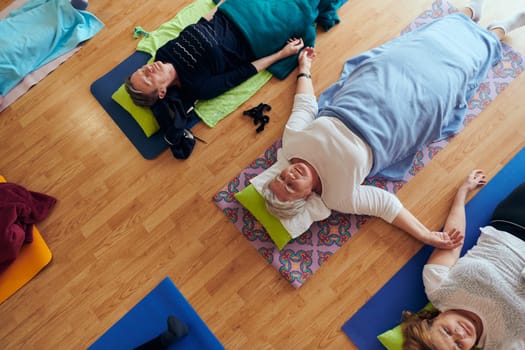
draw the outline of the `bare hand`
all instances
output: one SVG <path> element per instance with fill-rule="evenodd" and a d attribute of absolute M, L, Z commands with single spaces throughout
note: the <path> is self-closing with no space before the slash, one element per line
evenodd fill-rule
<path fill-rule="evenodd" d="M 305 47 L 301 52 L 298 57 L 298 62 L 300 70 L 301 71 L 305 71 L 309 72 L 311 68 L 311 65 L 316 56 L 316 54 L 315 50 L 311 47 Z"/>
<path fill-rule="evenodd" d="M 487 183 L 485 173 L 484 175 L 483 170 L 477 169 L 475 170 L 474 170 L 470 173 L 465 181 L 462 186 L 469 192 L 477 188 L 486 184 Z"/>
<path fill-rule="evenodd" d="M 440 249 L 453 249 L 462 245 L 464 237 L 463 233 L 453 228 L 450 232 L 430 232 L 428 237 L 425 243 Z"/>
<path fill-rule="evenodd" d="M 288 39 L 286 44 L 281 51 L 283 58 L 296 54 L 304 47 L 303 39 L 301 38 L 291 38 L 289 39 Z"/>

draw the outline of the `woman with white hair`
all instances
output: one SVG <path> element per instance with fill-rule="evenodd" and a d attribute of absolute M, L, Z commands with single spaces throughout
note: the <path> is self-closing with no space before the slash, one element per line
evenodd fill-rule
<path fill-rule="evenodd" d="M 311 65 L 316 55 L 312 48 L 305 48 L 298 57 L 299 71 L 292 113 L 286 125 L 282 140 L 283 145 L 278 154 L 278 175 L 265 184 L 262 193 L 269 211 L 280 219 L 289 220 L 305 210 L 305 204 L 314 196 L 328 208 L 339 212 L 377 216 L 398 227 L 424 243 L 440 248 L 453 249 L 461 244 L 462 234 L 451 237 L 446 232 L 432 232 L 404 207 L 396 196 L 379 188 L 362 184 L 366 177 L 377 176 L 394 180 L 403 178 L 411 164 L 415 154 L 420 147 L 431 142 L 451 136 L 461 128 L 469 100 L 491 67 L 501 59 L 501 39 L 510 31 L 525 24 L 525 11 L 486 29 L 476 24 L 481 12 L 481 0 L 476 0 L 458 13 L 443 17 L 346 62 L 341 79 L 322 93 L 317 104 L 310 73 Z"/>

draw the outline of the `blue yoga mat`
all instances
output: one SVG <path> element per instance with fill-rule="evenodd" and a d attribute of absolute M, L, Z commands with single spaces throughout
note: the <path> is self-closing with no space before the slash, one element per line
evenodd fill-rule
<path fill-rule="evenodd" d="M 422 269 L 433 249 L 429 246 L 425 246 L 410 260 L 360 309 L 342 326 L 342 330 L 360 350 L 375 350 L 383 348 L 382 344 L 375 338 L 380 334 L 394 327 L 400 323 L 403 310 L 416 311 L 424 307 L 428 302 L 424 290 L 422 279 Z M 475 244 L 480 234 L 479 228 L 488 224 L 491 216 L 497 204 L 507 196 L 516 187 L 525 181 L 525 148 L 523 148 L 505 167 L 468 202 L 466 206 L 467 223 L 465 244 L 462 251 L 462 255 Z"/>
<path fill-rule="evenodd" d="M 188 326 L 189 334 L 175 342 L 169 349 L 213 350 L 225 349 L 168 277 L 164 280 L 94 343 L 87 349 L 92 350 L 130 350 L 154 338 L 167 329 L 166 319 L 170 315 L 174 315 Z"/>
<path fill-rule="evenodd" d="M 93 95 L 145 159 L 153 159 L 168 148 L 168 144 L 163 140 L 163 136 L 159 131 L 148 138 L 144 133 L 138 124 L 129 113 L 125 110 L 112 99 L 113 93 L 121 86 L 125 79 L 137 69 L 146 64 L 151 56 L 143 52 L 137 51 L 126 59 L 109 72 L 94 82 L 91 86 L 91 92 Z M 187 129 L 192 128 L 200 119 L 196 117 L 192 117 L 187 124 Z"/>

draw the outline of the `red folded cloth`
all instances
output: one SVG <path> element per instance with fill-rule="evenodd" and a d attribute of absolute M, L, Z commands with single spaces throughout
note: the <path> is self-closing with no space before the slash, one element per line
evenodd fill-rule
<path fill-rule="evenodd" d="M 48 195 L 41 193 L 29 191 L 23 187 L 13 183 L 0 183 L 0 272 L 4 270 L 11 262 L 15 260 L 19 253 L 23 243 L 29 243 L 33 241 L 33 224 L 44 220 L 56 203 L 56 199 Z"/>

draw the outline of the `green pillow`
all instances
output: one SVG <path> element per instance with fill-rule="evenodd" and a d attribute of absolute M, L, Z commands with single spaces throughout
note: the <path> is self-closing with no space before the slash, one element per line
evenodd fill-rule
<path fill-rule="evenodd" d="M 234 194 L 235 198 L 253 215 L 266 230 L 280 251 L 292 238 L 291 236 L 287 231 L 279 220 L 271 214 L 270 214 L 266 208 L 264 198 L 255 190 L 252 183 L 239 192 Z"/>
<path fill-rule="evenodd" d="M 389 350 L 402 350 L 402 345 L 404 340 L 403 337 L 401 327 L 402 326 L 398 325 L 397 326 L 381 334 L 377 337 L 383 346 Z"/>
<path fill-rule="evenodd" d="M 149 137 L 158 131 L 160 127 L 150 108 L 148 107 L 142 107 L 135 104 L 126 90 L 123 83 L 112 95 L 112 99 L 116 102 L 132 116 L 139 125 L 147 137 Z"/>

